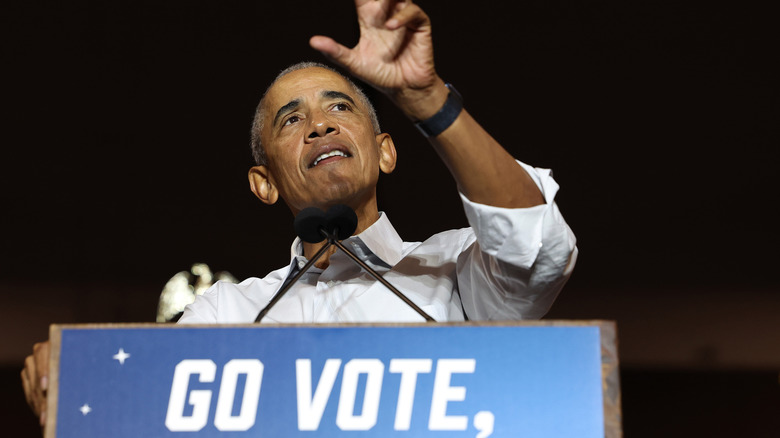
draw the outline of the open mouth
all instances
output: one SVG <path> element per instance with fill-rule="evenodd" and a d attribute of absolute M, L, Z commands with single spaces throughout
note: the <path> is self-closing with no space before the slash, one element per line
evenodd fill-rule
<path fill-rule="evenodd" d="M 314 161 L 310 164 L 310 168 L 314 167 L 321 163 L 325 162 L 334 161 L 334 157 L 347 158 L 351 156 L 345 152 L 338 150 L 333 150 L 322 154 L 316 157 Z"/>

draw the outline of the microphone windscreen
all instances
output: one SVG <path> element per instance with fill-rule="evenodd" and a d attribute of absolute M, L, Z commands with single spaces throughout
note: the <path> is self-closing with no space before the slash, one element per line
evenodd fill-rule
<path fill-rule="evenodd" d="M 314 207 L 309 207 L 304 209 L 295 217 L 294 224 L 294 228 L 297 235 L 304 241 L 310 243 L 318 243 L 325 239 L 325 237 L 320 230 L 326 227 L 328 222 L 324 211 Z"/>
<path fill-rule="evenodd" d="M 327 224 L 327 230 L 337 235 L 338 240 L 343 240 L 348 238 L 353 234 L 357 227 L 358 221 L 357 215 L 353 209 L 346 205 L 338 204 L 329 208 L 326 214 Z"/>

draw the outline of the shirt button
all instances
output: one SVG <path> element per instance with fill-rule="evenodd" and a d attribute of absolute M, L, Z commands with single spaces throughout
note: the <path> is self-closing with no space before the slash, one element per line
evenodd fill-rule
<path fill-rule="evenodd" d="M 328 287 L 333 287 L 335 284 L 335 282 L 331 280 L 332 281 L 328 281 L 327 284 Z"/>

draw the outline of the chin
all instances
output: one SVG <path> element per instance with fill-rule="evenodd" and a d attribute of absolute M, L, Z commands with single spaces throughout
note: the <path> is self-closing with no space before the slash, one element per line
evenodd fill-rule
<path fill-rule="evenodd" d="M 326 192 L 322 193 L 320 197 L 315 202 L 322 208 L 326 208 L 338 204 L 343 204 L 348 205 L 354 208 L 367 198 L 365 190 L 355 190 L 354 186 L 348 185 L 331 186 Z"/>

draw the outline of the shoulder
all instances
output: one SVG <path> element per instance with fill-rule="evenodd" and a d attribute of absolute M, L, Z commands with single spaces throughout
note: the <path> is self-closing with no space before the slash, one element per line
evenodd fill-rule
<path fill-rule="evenodd" d="M 286 275 L 290 267 L 284 267 L 271 272 L 263 278 L 250 277 L 238 283 L 233 283 L 225 281 L 219 281 L 214 284 L 200 296 L 196 297 L 195 301 L 186 307 L 183 315 L 179 322 L 188 323 L 242 322 L 246 320 L 246 313 L 267 303 L 278 288 Z"/>
<path fill-rule="evenodd" d="M 277 269 L 271 272 L 263 278 L 254 277 L 250 277 L 238 283 L 234 283 L 223 281 L 216 282 L 212 287 L 208 289 L 204 296 L 208 294 L 214 297 L 226 298 L 230 296 L 238 295 L 248 297 L 256 297 L 261 296 L 267 293 L 273 294 L 278 286 L 286 277 L 289 270 L 289 266 Z"/>

